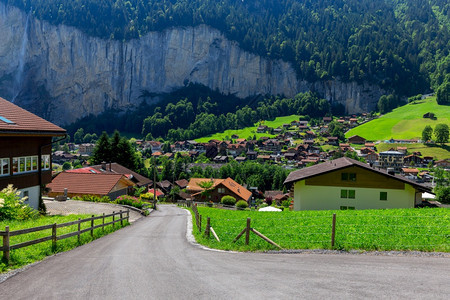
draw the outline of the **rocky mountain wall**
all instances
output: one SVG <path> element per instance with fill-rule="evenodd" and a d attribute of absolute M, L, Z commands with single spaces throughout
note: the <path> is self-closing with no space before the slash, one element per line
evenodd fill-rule
<path fill-rule="evenodd" d="M 241 98 L 261 94 L 283 95 L 291 97 L 297 93 L 313 89 L 332 102 L 344 104 L 349 114 L 373 109 L 378 99 L 384 92 L 379 87 L 367 84 L 362 85 L 352 82 L 331 81 L 310 83 L 297 79 L 295 71 L 289 63 L 280 60 L 272 61 L 242 50 L 237 43 L 226 39 L 219 31 L 205 25 L 192 28 L 174 28 L 159 32 L 151 32 L 137 40 L 126 41 L 106 40 L 89 36 L 74 28 L 62 25 L 56 26 L 34 18 L 21 10 L 0 3 L 0 96 L 16 103 L 60 125 L 64 125 L 89 114 L 98 114 L 109 108 L 125 109 L 137 107 L 142 101 L 141 94 L 145 91 L 152 93 L 167 93 L 184 86 L 190 82 L 199 83 L 225 94 L 234 94 Z"/>

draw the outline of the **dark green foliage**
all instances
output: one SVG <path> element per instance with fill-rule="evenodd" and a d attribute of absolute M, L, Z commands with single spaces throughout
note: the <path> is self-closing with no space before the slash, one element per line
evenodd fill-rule
<path fill-rule="evenodd" d="M 422 132 L 422 141 L 425 143 L 430 140 L 431 140 L 432 135 L 433 131 L 433 130 L 431 126 L 427 125 Z"/>
<path fill-rule="evenodd" d="M 394 95 L 395 94 L 391 94 L 387 96 L 386 95 L 382 95 L 379 100 L 377 105 L 378 109 L 381 114 L 384 114 L 391 111 L 396 108 L 402 104 L 398 96 Z"/>
<path fill-rule="evenodd" d="M 236 207 L 240 209 L 243 209 L 248 208 L 248 204 L 247 202 L 243 200 L 239 200 L 236 204 Z"/>
<path fill-rule="evenodd" d="M 329 123 L 328 127 L 328 131 L 331 136 L 336 137 L 340 140 L 338 141 L 343 141 L 345 140 L 345 136 L 343 128 L 343 126 L 337 122 L 335 121 L 333 121 Z"/>
<path fill-rule="evenodd" d="M 93 164 L 99 164 L 103 162 L 111 162 L 111 143 L 108 134 L 104 131 L 97 142 L 92 155 L 91 158 Z"/>
<path fill-rule="evenodd" d="M 20 198 L 17 194 L 17 189 L 14 188 L 13 185 L 9 185 L 0 191 L 0 221 L 7 220 L 25 220 L 37 217 L 38 212 L 27 205 L 23 203 L 24 198 Z"/>
<path fill-rule="evenodd" d="M 442 203 L 449 204 L 450 204 L 450 186 L 446 186 L 444 187 L 438 188 L 436 192 L 437 200 Z"/>
<path fill-rule="evenodd" d="M 63 166 L 62 167 L 63 170 L 70 170 L 72 168 L 72 164 L 69 162 L 64 162 Z"/>
<path fill-rule="evenodd" d="M 94 202 L 109 203 L 111 202 L 110 198 L 107 196 L 100 197 L 95 195 L 80 195 L 82 196 L 77 196 L 73 197 L 73 200 L 77 200 L 90 202 Z"/>
<path fill-rule="evenodd" d="M 441 105 L 450 105 L 450 81 L 446 81 L 438 87 L 437 92 L 437 103 Z"/>
<path fill-rule="evenodd" d="M 32 14 L 53 24 L 64 24 L 77 27 L 90 35 L 121 40 L 138 38 L 150 31 L 159 31 L 173 27 L 207 24 L 221 31 L 231 40 L 235 40 L 246 50 L 275 59 L 282 59 L 292 63 L 300 77 L 310 81 L 327 80 L 333 77 L 340 77 L 345 80 L 372 81 L 389 88 L 395 88 L 400 94 L 415 94 L 430 87 L 430 76 L 434 88 L 441 84 L 435 63 L 443 60 L 448 56 L 449 24 L 448 14 L 449 8 L 448 1 L 442 0 L 425 1 L 421 0 L 387 1 L 359 0 L 326 0 L 310 1 L 288 0 L 264 0 L 252 1 L 230 0 L 219 1 L 197 0 L 169 0 L 147 1 L 142 0 L 116 1 L 83 0 L 77 1 L 43 0 L 1 0 L 19 7 Z"/>
<path fill-rule="evenodd" d="M 226 195 L 222 197 L 221 202 L 221 203 L 225 205 L 234 206 L 236 203 L 236 199 L 234 197 L 227 195 Z"/>
<path fill-rule="evenodd" d="M 118 197 L 117 197 L 114 203 L 124 205 L 132 206 L 137 208 L 140 209 L 144 208 L 145 204 L 146 203 L 142 202 L 139 198 L 133 196 L 123 195 Z"/>
<path fill-rule="evenodd" d="M 449 127 L 447 124 L 441 123 L 442 124 L 437 124 L 434 130 L 435 138 L 437 143 L 447 143 L 449 139 Z"/>

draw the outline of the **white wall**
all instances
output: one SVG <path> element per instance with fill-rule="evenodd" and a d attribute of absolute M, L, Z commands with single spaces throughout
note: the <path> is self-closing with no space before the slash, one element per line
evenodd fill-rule
<path fill-rule="evenodd" d="M 39 205 L 39 200 L 40 190 L 39 186 L 34 186 L 32 187 L 28 187 L 23 189 L 19 189 L 17 190 L 21 192 L 20 196 L 21 198 L 24 197 L 24 192 L 28 191 L 28 198 L 24 203 L 37 210 Z"/>
<path fill-rule="evenodd" d="M 358 188 L 345 187 L 345 188 L 329 186 L 317 186 L 305 185 L 305 180 L 295 182 L 294 189 L 294 210 L 339 210 L 341 206 L 350 206 L 356 209 L 373 209 L 396 208 L 413 208 L 415 200 L 415 190 L 412 186 L 405 184 L 405 190 L 392 189 Z M 351 190 L 355 190 L 355 199 L 340 199 L 342 189 Z M 380 200 L 380 192 L 387 192 L 387 201 Z"/>

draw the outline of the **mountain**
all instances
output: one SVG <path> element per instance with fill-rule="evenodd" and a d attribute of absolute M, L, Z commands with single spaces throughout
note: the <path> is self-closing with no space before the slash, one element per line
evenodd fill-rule
<path fill-rule="evenodd" d="M 450 65 L 449 48 L 449 4 L 442 0 L 329 0 L 303 1 L 285 0 L 245 1 L 239 0 L 145 1 L 141 0 L 121 1 L 82 0 L 78 1 L 0 0 L 0 32 L 4 41 L 0 48 L 0 94 L 59 124 L 66 124 L 89 114 L 98 114 L 109 108 L 125 110 L 138 107 L 144 100 L 151 103 L 159 100 L 158 94 L 172 92 L 191 83 L 201 84 L 213 90 L 243 98 L 254 95 L 278 94 L 293 97 L 296 93 L 312 90 L 334 103 L 343 104 L 349 114 L 372 110 L 382 94 L 395 92 L 401 95 L 411 95 L 437 87 L 444 82 Z"/>

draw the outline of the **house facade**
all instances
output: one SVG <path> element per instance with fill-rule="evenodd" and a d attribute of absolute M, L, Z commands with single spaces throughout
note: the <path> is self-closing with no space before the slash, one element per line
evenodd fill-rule
<path fill-rule="evenodd" d="M 187 192 L 191 195 L 191 199 L 198 201 L 207 201 L 220 202 L 223 196 L 228 195 L 232 196 L 238 200 L 242 200 L 249 201 L 252 195 L 252 193 L 248 190 L 230 178 L 224 179 L 195 178 L 191 178 L 186 188 Z M 212 180 L 212 186 L 209 194 L 206 199 L 201 193 L 205 190 L 199 185 L 203 182 L 207 182 Z"/>
<path fill-rule="evenodd" d="M 293 172 L 286 179 L 285 184 L 290 185 L 294 200 L 294 210 L 312 210 L 369 209 L 406 208 L 411 208 L 422 202 L 422 192 L 430 192 L 432 189 L 398 176 L 391 175 L 382 170 L 376 169 L 358 161 L 344 157 Z"/>
<path fill-rule="evenodd" d="M 51 148 L 53 137 L 64 137 L 66 133 L 65 130 L 29 112 L 0 97 L 0 190 L 11 184 L 20 191 L 22 197 L 28 197 L 24 204 L 30 205 L 33 209 L 38 209 L 41 198 L 41 187 L 52 181 Z"/>

